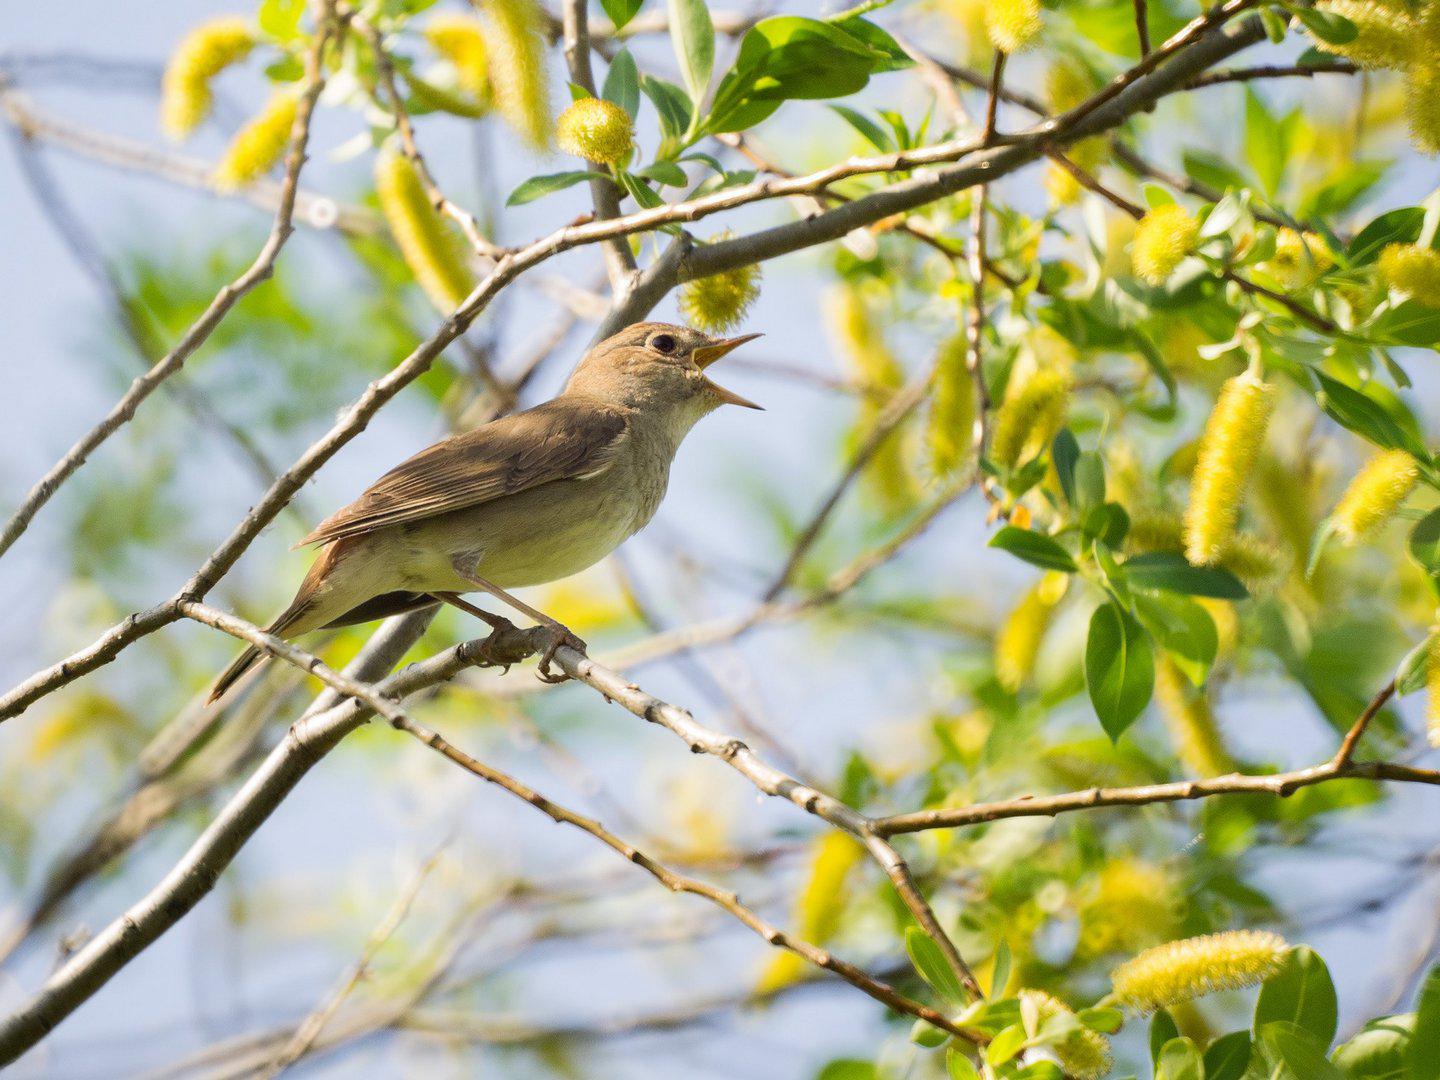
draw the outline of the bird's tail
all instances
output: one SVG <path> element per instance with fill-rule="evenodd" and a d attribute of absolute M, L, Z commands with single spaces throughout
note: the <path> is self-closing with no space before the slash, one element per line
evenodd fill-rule
<path fill-rule="evenodd" d="M 207 705 L 217 701 L 254 666 L 267 658 L 258 647 L 249 646 L 223 671 L 214 684 L 206 700 Z M 280 616 L 265 628 L 266 632 L 283 637 L 291 630 L 310 606 L 308 598 L 297 597 L 296 602 Z"/>

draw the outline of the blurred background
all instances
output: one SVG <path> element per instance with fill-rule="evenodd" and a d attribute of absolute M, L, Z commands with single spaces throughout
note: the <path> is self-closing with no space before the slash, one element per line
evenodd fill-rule
<path fill-rule="evenodd" d="M 776 973 L 766 944 L 696 898 L 671 895 L 580 833 L 560 828 L 383 726 L 350 737 L 284 803 L 200 905 L 15 1068 L 15 1076 L 245 1075 L 365 957 L 369 968 L 301 1067 L 309 1075 L 810 1077 L 841 1057 L 927 1075 L 908 1029 L 842 982 Z M 268 211 L 185 182 L 185 161 L 212 161 L 263 95 L 255 64 L 224 75 L 213 120 L 181 148 L 166 143 L 156 124 L 160 69 L 186 30 L 243 3 L 12 5 L 3 17 L 0 74 L 28 108 L 89 134 L 89 153 L 24 136 L 12 117 L 0 166 L 0 314 L 7 348 L 0 500 L 10 506 L 254 255 L 271 224 Z M 355 210 L 351 228 L 301 226 L 268 281 L 50 504 L 0 565 L 0 673 L 9 685 L 171 593 L 341 408 L 440 324 L 384 234 L 372 193 L 370 141 L 364 118 L 323 98 L 302 186 Z M 1049 621 L 1032 688 L 1015 694 L 995 680 L 995 637 L 1037 575 L 985 544 L 987 506 L 973 491 L 845 597 L 694 651 L 628 667 L 647 690 L 747 739 L 770 759 L 875 811 L 1186 775 L 1160 702 L 1112 749 L 1077 682 L 1087 603 L 1073 597 Z M 906 840 L 906 851 L 981 966 L 1004 935 L 1029 984 L 1096 996 L 1112 961 L 1158 939 L 1230 926 L 1270 925 L 1326 955 L 1339 988 L 1343 1029 L 1404 1005 L 1440 934 L 1432 792 L 1351 785 L 1311 789 L 1282 804 L 1246 799 L 1012 822 Z M 916 375 L 958 327 L 958 308 L 916 251 L 889 237 L 862 238 L 766 264 L 761 295 L 742 328 L 767 335 L 726 362 L 722 381 L 769 410 L 717 412 L 684 445 L 658 519 L 615 558 L 576 579 L 525 594 L 607 654 L 672 628 L 750 612 L 845 464 L 877 373 L 844 306 L 861 303 L 902 375 Z M 318 687 L 283 671 L 214 738 L 175 763 L 158 743 L 235 650 L 230 637 L 179 623 L 0 729 L 0 1009 L 19 1003 L 74 944 L 103 926 L 164 874 Z M 813 821 L 582 688 L 541 686 L 529 667 L 475 673 L 417 705 L 417 715 L 463 747 L 704 878 L 724 881 L 780 925 L 808 925 L 848 959 L 911 983 L 887 886 L 871 866 L 840 872 L 828 925 L 796 907 L 822 853 Z M 310 558 L 288 546 L 391 465 L 466 422 L 491 373 L 503 383 L 536 364 L 520 403 L 551 397 L 587 344 L 606 292 L 598 251 L 585 248 L 550 262 L 509 289 L 467 336 L 324 468 L 211 596 L 211 603 L 263 623 L 286 601 Z M 1264 604 L 1306 624 L 1308 686 L 1267 656 L 1264 614 L 1247 614 L 1213 706 L 1234 760 L 1292 768 L 1328 757 L 1353 696 L 1373 693 L 1432 616 L 1398 563 L 1399 540 L 1362 552 L 1292 605 L 1281 582 Z M 1304 102 L 1293 171 L 1334 177 L 1364 160 L 1399 162 L 1332 215 L 1338 229 L 1425 197 L 1435 168 L 1407 152 L 1380 79 L 1357 123 L 1353 83 L 1319 78 L 1266 91 L 1276 113 Z M 589 208 L 585 187 L 505 210 L 504 197 L 527 176 L 572 166 L 526 149 L 500 124 L 425 116 L 419 138 L 449 196 L 481 213 L 501 244 L 530 239 Z M 938 488 L 933 475 L 893 462 L 849 494 L 794 583 L 799 597 L 890 537 Z M 1148 155 L 1173 167 L 1185 148 L 1243 157 L 1245 91 L 1233 86 L 1170 101 L 1132 128 Z M 1039 165 L 1004 183 L 997 198 L 1036 225 L 1029 257 L 1072 249 L 1079 264 L 1124 245 L 1098 199 L 1052 208 Z M 1183 371 L 1179 417 L 1137 415 L 1099 392 L 1075 404 L 1077 431 L 1125 421 L 1137 470 L 1151 470 L 1198 432 L 1215 379 Z M 1308 533 L 1357 457 L 1354 444 L 1316 446 L 1297 413 L 1273 438 L 1277 500 L 1287 489 Z M 819 102 L 787 104 L 754 138 L 798 171 L 862 149 L 853 130 Z M 875 19 L 961 64 L 971 56 L 962 5 L 896 4 Z M 921 79 L 882 75 L 848 105 L 893 109 L 917 123 L 933 97 Z M 481 631 L 447 609 L 414 651 L 422 657 Z M 1432 352 L 1408 362 L 1417 412 L 1437 416 Z M 724 220 L 737 233 L 794 216 L 794 208 L 769 202 Z M 664 34 L 634 40 L 642 69 L 675 74 Z M 1388 714 L 1383 738 L 1413 745 L 1419 707 Z M 322 651 L 337 666 L 355 653 L 371 628 L 335 634 Z M 1009 84 L 1042 92 L 1047 59 L 1017 60 Z M 1222 997 L 1188 1022 L 1221 1030 L 1240 1006 Z M 150 158 L 97 154 L 102 136 L 154 149 Z M 1135 361 L 1087 355 L 1098 377 L 1135 374 Z M 891 269 L 883 289 L 855 269 L 879 260 Z M 1138 1068 L 1141 1027 L 1117 1044 Z M 557 49 L 552 58 L 552 100 L 565 96 Z M 963 238 L 962 203 L 941 224 Z M 1109 7 L 1075 4 L 1098 27 Z M 673 296 L 652 317 L 677 319 Z"/>

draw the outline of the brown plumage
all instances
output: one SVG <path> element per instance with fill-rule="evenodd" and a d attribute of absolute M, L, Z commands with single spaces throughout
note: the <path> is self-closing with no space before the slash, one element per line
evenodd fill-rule
<path fill-rule="evenodd" d="M 323 545 L 290 606 L 266 629 L 288 639 L 313 630 L 368 621 L 435 604 L 439 593 L 472 592 L 476 576 L 505 589 L 557 580 L 593 564 L 650 521 L 664 494 L 671 460 L 693 423 L 724 402 L 758 407 L 711 382 L 703 368 L 753 335 L 719 342 L 687 327 L 644 322 L 628 328 L 588 352 L 558 398 L 432 445 L 388 472 L 351 503 L 326 519 L 300 543 Z M 218 678 L 208 700 L 215 701 L 262 657 L 250 647 Z"/>

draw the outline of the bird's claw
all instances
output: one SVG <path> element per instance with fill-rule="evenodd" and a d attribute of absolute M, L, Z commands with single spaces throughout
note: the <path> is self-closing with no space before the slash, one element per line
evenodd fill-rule
<path fill-rule="evenodd" d="M 557 623 L 546 627 L 548 634 L 548 642 L 540 657 L 537 670 L 537 677 L 542 681 L 549 684 L 557 684 L 568 680 L 571 677 L 563 672 L 556 673 L 550 668 L 560 647 L 567 647 L 584 654 L 588 647 L 586 643 L 566 627 Z"/>

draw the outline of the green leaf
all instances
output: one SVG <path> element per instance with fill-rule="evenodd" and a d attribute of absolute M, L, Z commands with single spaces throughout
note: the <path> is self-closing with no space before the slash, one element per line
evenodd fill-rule
<path fill-rule="evenodd" d="M 1351 1080 L 1400 1080 L 1404 1077 L 1405 1061 L 1411 1040 L 1411 1033 L 1415 1018 L 1413 1014 L 1376 1019 L 1372 1021 L 1358 1034 L 1335 1050 L 1331 1058 Z"/>
<path fill-rule="evenodd" d="M 1194 179 L 1222 191 L 1245 189 L 1248 185 L 1243 176 L 1236 168 L 1219 156 L 1208 151 L 1191 149 L 1183 152 L 1181 160 L 1186 173 Z"/>
<path fill-rule="evenodd" d="M 621 172 L 620 177 L 625 188 L 642 208 L 651 209 L 665 205 L 664 199 L 642 179 L 629 172 Z"/>
<path fill-rule="evenodd" d="M 1327 1048 L 1335 1035 L 1338 1013 L 1335 989 L 1324 961 L 1310 947 L 1298 946 L 1288 953 L 1283 967 L 1263 985 L 1255 1007 L 1253 1028 L 1258 1037 L 1266 1025 L 1279 1021 L 1289 1022 L 1308 1032 Z"/>
<path fill-rule="evenodd" d="M 584 86 L 573 82 L 567 84 L 572 102 L 589 99 L 593 97 L 590 91 Z"/>
<path fill-rule="evenodd" d="M 635 62 L 628 49 L 621 49 L 611 61 L 602 90 L 602 97 L 620 106 L 633 121 L 636 117 L 639 105 L 639 73 Z"/>
<path fill-rule="evenodd" d="M 1159 1009 L 1152 1018 L 1148 1035 L 1149 1046 L 1152 1063 L 1158 1065 L 1162 1049 L 1172 1040 L 1179 1037 L 1178 1027 L 1168 1010 Z"/>
<path fill-rule="evenodd" d="M 1414 1028 L 1406 1058 L 1405 1080 L 1423 1080 L 1427 1078 L 1440 1077 L 1440 964 L 1429 971 L 1419 992 Z"/>
<path fill-rule="evenodd" d="M 846 106 L 833 104 L 828 107 L 841 117 L 877 150 L 883 153 L 896 149 L 893 138 L 880 126 L 856 110 Z"/>
<path fill-rule="evenodd" d="M 1281 120 L 1275 117 L 1256 93 L 1247 86 L 1244 137 L 1246 159 L 1255 172 L 1264 191 L 1273 196 L 1280 185 L 1300 121 L 1299 113 L 1294 111 Z"/>
<path fill-rule="evenodd" d="M 533 177 L 525 181 L 512 191 L 506 202 L 506 206 L 518 206 L 589 179 L 592 174 L 586 171 L 567 171 Z"/>
<path fill-rule="evenodd" d="M 1301 21 L 1312 34 L 1318 39 L 1332 45 L 1342 45 L 1354 41 L 1358 35 L 1358 29 L 1353 22 L 1342 16 L 1316 8 L 1288 5 L 1284 8 Z"/>
<path fill-rule="evenodd" d="M 913 965 L 922 978 L 948 1003 L 962 1004 L 966 999 L 957 976 L 946 961 L 940 947 L 919 927 L 909 926 L 905 934 L 905 947 Z"/>
<path fill-rule="evenodd" d="M 1218 648 L 1218 636 L 1213 619 L 1201 605 L 1181 595 L 1162 593 L 1155 595 L 1136 595 L 1134 599 L 1138 617 L 1188 680 L 1197 687 L 1203 684 L 1215 659 Z"/>
<path fill-rule="evenodd" d="M 657 161 L 635 171 L 637 175 L 669 186 L 682 187 L 690 181 L 687 175 L 677 164 L 667 161 Z"/>
<path fill-rule="evenodd" d="M 980 1075 L 968 1057 L 954 1046 L 947 1050 L 946 1057 L 946 1064 L 949 1080 L 980 1080 Z"/>
<path fill-rule="evenodd" d="M 941 1046 L 950 1039 L 949 1033 L 920 1018 L 913 1023 L 910 1034 L 910 1041 L 920 1046 L 931 1049 Z"/>
<path fill-rule="evenodd" d="M 1320 385 L 1317 401 L 1325 412 L 1338 423 L 1373 443 L 1388 449 L 1403 449 L 1423 460 L 1429 460 L 1428 451 L 1416 435 L 1402 426 L 1380 402 L 1366 393 L 1346 385 L 1322 372 L 1316 371 L 1315 375 Z"/>
<path fill-rule="evenodd" d="M 1106 1034 L 1113 1034 L 1119 1031 L 1123 1024 L 1124 1014 L 1120 1009 L 1108 1007 L 1094 1007 L 1084 1009 L 1077 1013 L 1077 1018 L 1081 1024 L 1092 1030 Z"/>
<path fill-rule="evenodd" d="M 1075 478 L 1075 468 L 1080 455 L 1080 449 L 1077 441 L 1071 430 L 1067 427 L 1061 429 L 1053 441 L 1051 459 L 1063 493 L 1068 503 L 1074 506 L 1076 501 Z"/>
<path fill-rule="evenodd" d="M 1387 307 L 1362 328 L 1366 336 L 1377 343 L 1426 348 L 1433 348 L 1440 344 L 1440 311 L 1426 306 L 1411 298 L 1391 307 Z"/>
<path fill-rule="evenodd" d="M 996 1035 L 984 1052 L 985 1060 L 992 1066 L 1003 1065 L 1014 1057 L 1022 1047 L 1026 1039 L 1026 1034 L 1023 1025 L 1017 1023 L 1004 1029 Z"/>
<path fill-rule="evenodd" d="M 996 948 L 995 957 L 991 980 L 991 998 L 1003 996 L 1009 978 L 1012 958 L 1007 940 L 1002 936 Z"/>
<path fill-rule="evenodd" d="M 1251 1036 L 1248 1031 L 1240 1030 L 1225 1035 L 1215 1040 L 1204 1052 L 1205 1080 L 1241 1080 L 1248 1066 L 1252 1051 Z"/>
<path fill-rule="evenodd" d="M 1267 1023 L 1260 1028 L 1258 1038 L 1263 1051 L 1273 1067 L 1283 1068 L 1282 1080 L 1345 1080 L 1344 1074 L 1326 1058 L 1327 1039 L 1324 1043 L 1311 1032 L 1291 1022 L 1276 1021 Z"/>
<path fill-rule="evenodd" d="M 601 6 L 617 31 L 625 26 L 643 6 L 644 0 L 601 0 Z"/>
<path fill-rule="evenodd" d="M 1180 554 L 1173 552 L 1149 552 L 1130 557 L 1121 566 L 1130 585 L 1140 588 L 1164 590 L 1177 593 L 1221 599 L 1238 600 L 1247 598 L 1249 594 L 1244 585 L 1228 571 L 1215 567 L 1197 567 L 1190 564 Z"/>
<path fill-rule="evenodd" d="M 1129 515 L 1119 503 L 1106 502 L 1088 509 L 1082 518 L 1081 527 L 1085 535 L 1101 542 L 1112 548 L 1117 548 L 1124 539 L 1130 528 Z"/>
<path fill-rule="evenodd" d="M 651 101 L 655 107 L 660 120 L 662 135 L 666 143 L 678 144 L 688 125 L 692 110 L 691 100 L 682 88 L 666 81 L 647 75 L 641 78 L 640 89 Z"/>
<path fill-rule="evenodd" d="M 1090 698 L 1104 729 L 1114 742 L 1136 720 L 1151 698 L 1154 679 L 1154 663 L 1150 638 L 1133 618 L 1113 603 L 1106 603 L 1097 608 L 1091 619 L 1085 655 L 1085 675 Z"/>
<path fill-rule="evenodd" d="M 1004 550 L 1029 563 L 1047 569 L 1073 573 L 1079 570 L 1070 554 L 1056 541 L 1045 535 L 1008 524 L 992 537 L 987 546 Z"/>
<path fill-rule="evenodd" d="M 671 36 L 675 54 L 697 114 L 707 93 L 713 68 L 715 40 L 713 23 L 705 0 L 667 0 Z"/>
<path fill-rule="evenodd" d="M 262 32 L 279 41 L 291 41 L 301 36 L 300 25 L 306 6 L 306 0 L 264 0 L 257 14 L 257 22 Z"/>
<path fill-rule="evenodd" d="M 1370 222 L 1351 240 L 1347 253 L 1350 263 L 1355 266 L 1362 266 L 1374 261 L 1384 247 L 1392 243 L 1413 243 L 1418 239 L 1424 220 L 1424 210 L 1418 207 L 1405 207 L 1383 213 Z"/>
<path fill-rule="evenodd" d="M 1188 1038 L 1180 1037 L 1171 1039 L 1164 1044 L 1156 1061 L 1155 1080 L 1206 1080 L 1203 1059 L 1197 1046 Z"/>
<path fill-rule="evenodd" d="M 815 1080 L 879 1080 L 879 1074 L 873 1062 L 861 1059 L 836 1059 L 826 1064 L 815 1076 Z"/>

